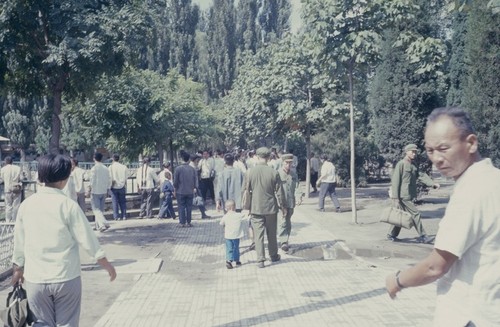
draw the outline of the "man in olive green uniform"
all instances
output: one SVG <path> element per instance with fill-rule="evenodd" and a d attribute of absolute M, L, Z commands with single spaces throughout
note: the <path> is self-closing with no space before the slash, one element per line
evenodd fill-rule
<path fill-rule="evenodd" d="M 294 162 L 293 154 L 285 154 L 281 156 L 283 164 L 279 172 L 285 195 L 285 200 L 286 214 L 282 215 L 279 231 L 279 241 L 281 245 L 281 249 L 285 252 L 289 250 L 289 236 L 290 236 L 292 227 L 291 222 L 291 218 L 293 214 L 296 201 L 295 194 L 298 187 L 298 178 L 296 172 L 292 170 L 293 160 Z"/>
<path fill-rule="evenodd" d="M 432 240 L 427 236 L 422 224 L 420 213 L 413 202 L 417 195 L 417 180 L 428 187 L 439 188 L 439 184 L 434 183 L 432 179 L 427 174 L 420 172 L 413 162 L 416 158 L 417 148 L 416 144 L 409 144 L 404 149 L 405 153 L 405 157 L 399 161 L 394 169 L 391 180 L 391 198 L 399 203 L 400 207 L 411 214 L 416 229 L 419 235 L 416 242 L 423 243 L 430 243 Z M 399 235 L 401 228 L 396 226 L 391 226 L 387 236 L 388 240 L 397 241 L 397 236 Z"/>
<path fill-rule="evenodd" d="M 254 241 L 258 259 L 258 268 L 264 268 L 265 257 L 264 238 L 264 233 L 267 233 L 268 247 L 268 251 L 272 262 L 280 261 L 281 257 L 278 253 L 277 234 L 277 214 L 280 207 L 283 211 L 283 215 L 286 215 L 286 209 L 284 203 L 285 196 L 280 178 L 278 172 L 266 164 L 271 152 L 267 147 L 262 147 L 256 150 L 257 160 L 256 165 L 247 172 L 244 185 L 243 193 L 250 192 L 250 219 L 254 232 Z"/>

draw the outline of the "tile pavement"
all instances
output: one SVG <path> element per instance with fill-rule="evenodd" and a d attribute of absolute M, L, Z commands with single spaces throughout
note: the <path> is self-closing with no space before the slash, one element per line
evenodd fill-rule
<path fill-rule="evenodd" d="M 435 299 L 435 285 L 404 290 L 395 301 L 390 300 L 384 289 L 385 276 L 394 270 L 372 265 L 359 257 L 346 255 L 344 243 L 335 241 L 343 235 L 335 235 L 322 227 L 311 218 L 312 210 L 300 205 L 296 210 L 293 220 L 297 227 L 292 232 L 290 254 L 281 252 L 282 260 L 276 264 L 267 261 L 264 269 L 257 268 L 255 251 L 248 251 L 249 239 L 241 240 L 242 266 L 231 270 L 225 268 L 223 235 L 217 219 L 194 221 L 195 228 L 179 228 L 170 220 L 167 227 L 178 236 L 176 243 L 169 243 L 170 255 L 161 272 L 154 274 L 142 274 L 131 287 L 123 291 L 97 323 L 96 327 L 129 326 L 301 326 L 312 324 L 316 326 L 422 326 L 431 324 Z M 320 257 L 325 248 L 330 248 L 329 260 L 324 260 Z"/>

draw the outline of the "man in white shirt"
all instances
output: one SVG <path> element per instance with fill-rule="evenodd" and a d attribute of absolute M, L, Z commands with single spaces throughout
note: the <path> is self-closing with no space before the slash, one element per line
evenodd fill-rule
<path fill-rule="evenodd" d="M 71 163 L 69 157 L 51 154 L 40 158 L 38 166 L 38 180 L 45 185 L 38 188 L 38 192 L 29 197 L 21 204 L 14 231 L 13 269 L 12 284 L 22 283 L 26 290 L 30 308 L 36 318 L 36 326 L 79 326 L 82 288 L 81 277 L 81 268 L 79 248 L 84 250 L 106 270 L 112 282 L 116 277 L 116 272 L 113 266 L 108 262 L 107 258 L 90 226 L 86 217 L 77 204 L 64 195 L 63 191 L 71 170 Z"/>
<path fill-rule="evenodd" d="M 393 300 L 403 288 L 424 285 L 438 280 L 437 289 L 437 302 L 433 326 L 500 326 L 500 170 L 494 167 L 490 159 L 482 159 L 478 151 L 479 144 L 468 114 L 460 108 L 437 108 L 428 116 L 425 134 L 425 147 L 429 158 L 435 166 L 444 176 L 453 178 L 456 183 L 444 215 L 440 223 L 433 250 L 428 257 L 412 267 L 386 277 L 386 289 Z"/>
<path fill-rule="evenodd" d="M 320 164 L 319 160 L 315 154 L 311 152 L 310 165 L 310 183 L 313 188 L 313 192 L 310 193 L 316 193 L 317 191 L 317 185 L 316 185 L 320 168 Z"/>
<path fill-rule="evenodd" d="M 202 154 L 202 158 L 199 163 L 200 175 L 200 184 L 199 184 L 201 195 L 203 199 L 204 203 L 206 203 L 207 193 L 209 190 L 213 200 L 215 202 L 215 195 L 213 179 L 215 178 L 215 162 L 214 158 L 210 156 L 208 150 L 204 150 Z"/>
<path fill-rule="evenodd" d="M 72 168 L 71 176 L 73 181 L 76 194 L 76 200 L 83 212 L 87 211 L 86 210 L 85 195 L 85 188 L 84 184 L 86 177 L 87 172 L 83 169 L 78 166 L 78 160 L 75 158 L 71 158 Z"/>
<path fill-rule="evenodd" d="M 113 216 L 114 220 L 126 220 L 126 187 L 128 176 L 128 171 L 127 167 L 119 162 L 120 158 L 119 154 L 113 154 L 113 161 L 109 168 L 111 179 L 111 191 L 113 211 Z"/>
<path fill-rule="evenodd" d="M 101 163 L 103 155 L 97 151 L 94 155 L 94 160 L 95 164 L 90 171 L 90 180 L 89 191 L 91 200 L 91 204 L 95 219 L 95 229 L 103 232 L 110 228 L 104 216 L 105 200 L 111 185 L 111 180 L 108 168 Z"/>
<path fill-rule="evenodd" d="M 148 157 L 144 157 L 141 167 L 139 167 L 136 173 L 136 182 L 138 187 L 138 191 L 141 196 L 141 204 L 139 216 L 139 219 L 145 218 L 153 218 L 152 209 L 152 201 L 154 189 L 159 183 L 159 178 L 154 169 L 149 166 L 150 160 Z"/>
<path fill-rule="evenodd" d="M 324 213 L 324 201 L 327 195 L 329 195 L 336 209 L 336 212 L 341 212 L 340 205 L 339 201 L 336 194 L 336 172 L 335 167 L 326 154 L 322 154 L 320 158 L 322 163 L 321 173 L 316 185 L 320 187 L 319 198 L 319 210 Z"/>
<path fill-rule="evenodd" d="M 16 219 L 18 209 L 20 204 L 21 198 L 22 185 L 20 180 L 21 168 L 12 164 L 12 157 L 8 156 L 5 159 L 5 166 L 0 169 L 0 177 L 4 184 L 5 204 L 5 214 L 6 222 L 14 222 Z"/>

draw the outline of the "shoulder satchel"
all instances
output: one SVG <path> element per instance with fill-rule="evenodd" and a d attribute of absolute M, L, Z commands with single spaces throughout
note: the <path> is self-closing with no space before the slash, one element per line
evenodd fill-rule
<path fill-rule="evenodd" d="M 16 183 L 11 186 L 11 192 L 15 194 L 17 194 L 21 193 L 22 189 L 22 184 L 20 183 Z"/>

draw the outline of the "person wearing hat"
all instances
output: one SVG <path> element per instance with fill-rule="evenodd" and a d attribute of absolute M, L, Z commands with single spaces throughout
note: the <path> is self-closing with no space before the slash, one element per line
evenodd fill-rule
<path fill-rule="evenodd" d="M 414 162 L 416 158 L 418 147 L 414 144 L 408 144 L 404 149 L 405 157 L 396 164 L 391 179 L 391 197 L 399 206 L 403 210 L 409 212 L 412 216 L 413 222 L 419 236 L 416 242 L 423 243 L 431 243 L 432 239 L 427 236 L 422 224 L 420 213 L 413 202 L 417 195 L 417 181 L 422 183 L 428 187 L 439 188 L 440 185 L 434 182 L 427 174 L 420 172 Z M 398 241 L 397 237 L 400 233 L 401 227 L 395 226 L 391 226 L 387 235 L 387 239 L 391 241 Z"/>
<path fill-rule="evenodd" d="M 279 173 L 271 167 L 266 164 L 272 152 L 266 147 L 262 147 L 256 150 L 257 160 L 257 164 L 247 172 L 242 193 L 245 197 L 249 196 L 249 200 L 245 202 L 245 209 L 250 211 L 250 219 L 254 232 L 254 241 L 257 254 L 258 268 L 265 268 L 265 261 L 264 234 L 267 234 L 268 246 L 268 251 L 272 262 L 280 261 L 281 257 L 278 253 L 277 234 L 277 213 L 281 207 L 284 216 L 286 216 L 286 211 L 285 196 Z"/>
<path fill-rule="evenodd" d="M 282 215 L 278 235 L 282 250 L 286 252 L 289 250 L 289 237 L 292 229 L 291 220 L 296 202 L 295 194 L 298 188 L 298 178 L 296 172 L 292 168 L 294 162 L 294 158 L 293 154 L 285 154 L 281 156 L 282 162 L 282 166 L 279 171 L 280 178 L 284 189 L 285 199 L 286 214 Z"/>

